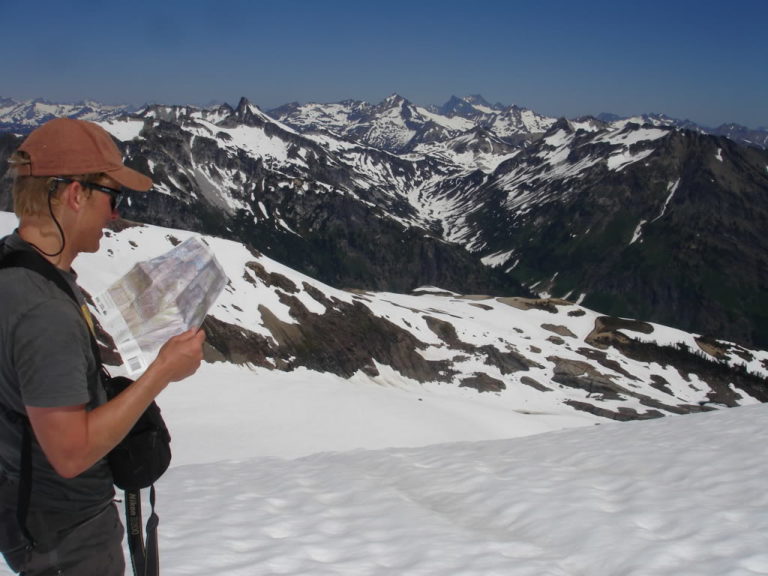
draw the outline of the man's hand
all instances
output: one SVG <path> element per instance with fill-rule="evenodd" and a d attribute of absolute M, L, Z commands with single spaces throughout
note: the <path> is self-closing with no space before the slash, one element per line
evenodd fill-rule
<path fill-rule="evenodd" d="M 203 357 L 203 351 L 202 347 L 206 337 L 204 330 L 189 330 L 170 339 L 162 346 L 154 363 L 168 382 L 175 382 L 183 379 L 195 373 L 199 367 Z"/>
<path fill-rule="evenodd" d="M 84 405 L 52 408 L 26 407 L 34 432 L 47 458 L 56 471 L 64 477 L 71 478 L 77 476 L 101 458 L 121 440 L 152 401 L 168 383 L 181 380 L 193 374 L 199 367 L 203 357 L 202 347 L 205 340 L 205 333 L 201 330 L 190 330 L 169 339 L 162 347 L 156 359 L 150 366 L 145 374 L 114 399 L 88 412 Z"/>

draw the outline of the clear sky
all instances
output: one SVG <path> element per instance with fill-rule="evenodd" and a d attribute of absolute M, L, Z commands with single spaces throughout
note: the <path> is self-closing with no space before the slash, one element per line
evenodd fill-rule
<path fill-rule="evenodd" d="M 0 0 L 0 45 L 4 52 L 0 97 L 41 98 L 56 102 L 90 99 L 113 104 L 169 103 L 205 105 L 215 101 L 236 104 L 242 95 L 265 110 L 289 102 L 334 102 L 350 98 L 376 103 L 396 92 L 418 105 L 441 104 L 454 95 L 482 94 L 490 103 L 516 104 L 547 115 L 572 117 L 607 112 L 623 115 L 656 112 L 710 126 L 732 121 L 752 127 L 768 126 L 768 0 L 382 0 L 167 0 L 110 2 L 105 0 L 41 0 L 25 2 Z"/>

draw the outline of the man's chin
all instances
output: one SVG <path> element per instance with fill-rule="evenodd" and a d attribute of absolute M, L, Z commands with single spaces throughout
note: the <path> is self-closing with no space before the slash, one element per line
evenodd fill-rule
<path fill-rule="evenodd" d="M 86 253 L 95 253 L 99 251 L 100 247 L 101 238 L 103 234 L 103 232 L 96 241 L 92 244 L 87 246 L 85 249 L 81 250 L 81 252 Z"/>

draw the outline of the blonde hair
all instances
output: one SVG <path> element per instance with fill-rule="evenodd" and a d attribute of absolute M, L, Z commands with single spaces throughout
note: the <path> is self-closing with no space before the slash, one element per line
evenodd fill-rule
<path fill-rule="evenodd" d="M 15 175 L 13 189 L 14 212 L 18 218 L 33 216 L 47 215 L 50 211 L 49 204 L 49 194 L 52 201 L 57 199 L 60 184 L 56 184 L 52 177 L 46 176 L 25 176 Z M 95 182 L 102 177 L 102 173 L 80 175 L 66 175 L 67 177 L 84 182 Z M 29 157 L 24 151 L 16 151 L 8 162 L 12 164 L 24 164 L 29 162 Z M 87 194 L 91 195 L 92 191 L 88 189 Z"/>

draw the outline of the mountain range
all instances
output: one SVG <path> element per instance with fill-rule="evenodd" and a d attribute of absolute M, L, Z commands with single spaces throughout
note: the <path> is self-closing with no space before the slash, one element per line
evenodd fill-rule
<path fill-rule="evenodd" d="M 431 116 L 437 125 L 444 123 L 446 118 L 457 120 L 452 129 L 459 132 L 472 129 L 476 125 L 504 138 L 514 137 L 522 133 L 541 134 L 555 122 L 555 118 L 543 116 L 531 110 L 512 105 L 490 104 L 480 94 L 460 98 L 452 95 L 444 105 L 424 107 L 414 106 L 401 96 L 394 94 L 378 105 L 352 100 L 336 103 L 321 104 L 317 103 L 302 104 L 294 102 L 267 111 L 269 115 L 279 119 L 291 117 L 291 121 L 308 128 L 337 129 L 338 133 L 360 133 L 360 128 L 350 130 L 350 125 L 360 118 L 390 108 L 392 103 L 403 103 L 417 116 L 428 122 Z M 0 131 L 26 133 L 49 118 L 65 116 L 94 121 L 101 121 L 136 112 L 154 105 L 105 105 L 95 101 L 82 101 L 75 103 L 53 103 L 43 99 L 22 100 L 0 97 Z M 738 143 L 761 148 L 768 148 L 768 127 L 748 127 L 734 123 L 726 123 L 716 127 L 706 127 L 687 120 L 676 119 L 662 114 L 644 114 L 632 117 L 624 117 L 610 113 L 601 113 L 594 117 L 574 118 L 574 122 L 585 122 L 605 126 L 615 126 L 628 122 L 676 127 L 726 137 Z M 323 117 L 322 121 L 313 117 L 313 111 Z M 470 121 L 465 124 L 461 119 Z"/>
<path fill-rule="evenodd" d="M 333 104 L 289 104 L 265 113 L 243 98 L 236 107 L 148 106 L 133 112 L 87 104 L 73 110 L 33 101 L 25 108 L 2 101 L 0 155 L 7 156 L 20 140 L 20 128 L 28 129 L 54 113 L 98 119 L 122 145 L 130 164 L 151 175 L 157 186 L 152 194 L 131 196 L 125 218 L 215 235 L 244 243 L 316 279 L 339 288 L 407 292 L 427 284 L 457 293 L 568 299 L 609 315 L 656 322 L 747 346 L 768 347 L 768 313 L 764 304 L 768 277 L 768 244 L 763 233 L 768 216 L 768 153 L 754 137 L 749 145 L 659 115 L 634 118 L 549 118 L 515 106 L 490 105 L 480 97 L 452 98 L 442 107 L 422 108 L 395 94 L 376 105 L 351 100 Z M 0 207 L 9 208 L 9 177 L 0 180 Z"/>

